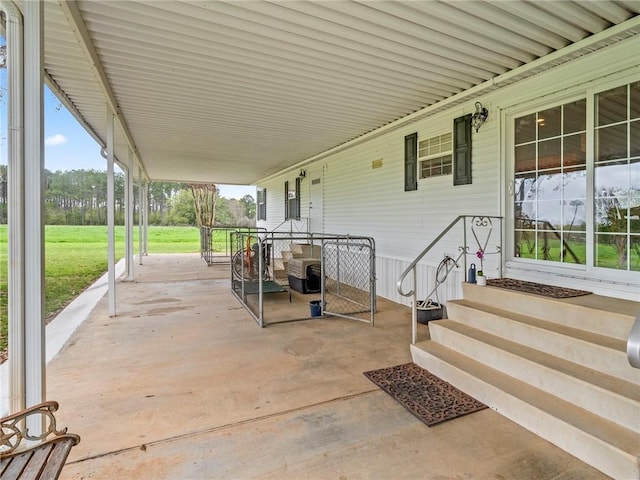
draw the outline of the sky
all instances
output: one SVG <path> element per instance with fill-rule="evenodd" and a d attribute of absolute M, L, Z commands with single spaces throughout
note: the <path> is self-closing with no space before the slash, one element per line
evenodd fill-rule
<path fill-rule="evenodd" d="M 100 154 L 100 149 L 98 145 L 93 139 L 49 90 L 45 86 L 45 167 L 52 171 L 60 170 L 87 169 L 106 170 L 106 161 Z M 219 185 L 220 193 L 222 197 L 239 199 L 248 194 L 256 199 L 255 187 L 224 185 Z"/>
<path fill-rule="evenodd" d="M 100 147 L 47 87 L 45 87 L 45 168 L 51 171 L 81 169 L 106 170 L 106 160 L 100 155 Z M 3 94 L 3 99 L 0 105 L 0 164 L 7 165 L 7 148 L 6 144 L 7 134 L 6 99 Z M 248 194 L 256 198 L 255 187 L 223 185 L 219 185 L 220 194 L 222 197 L 239 199 Z M 3 93 L 6 93 L 6 70 L 1 68 L 0 81 L 0 87 Z"/>

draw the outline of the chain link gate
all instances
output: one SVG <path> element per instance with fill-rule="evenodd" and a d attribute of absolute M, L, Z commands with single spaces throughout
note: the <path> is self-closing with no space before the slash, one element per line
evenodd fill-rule
<path fill-rule="evenodd" d="M 306 313 L 302 314 L 299 300 L 308 299 L 305 294 L 319 291 L 310 289 L 311 271 L 316 277 L 321 296 L 319 302 L 321 316 L 335 316 L 362 321 L 373 325 L 376 305 L 375 247 L 374 238 L 288 232 L 249 232 L 235 231 L 230 234 L 231 262 L 231 291 L 251 314 L 261 328 L 271 324 L 311 319 L 317 316 L 315 310 L 310 312 L 311 304 L 305 305 Z M 268 294 L 287 293 L 290 305 L 292 301 L 291 289 L 303 294 L 287 311 L 276 310 L 277 301 L 272 295 L 265 305 L 265 298 Z M 318 259 L 307 268 L 305 278 L 293 288 L 289 283 L 299 277 L 287 265 L 297 259 L 302 264 L 313 259 Z M 277 311 L 277 318 L 271 314 Z"/>
<path fill-rule="evenodd" d="M 367 237 L 353 238 L 347 237 L 339 238 L 322 240 L 322 254 L 323 310 L 325 314 L 338 316 L 366 322 L 373 326 L 376 305 L 375 247 L 372 239 Z"/>

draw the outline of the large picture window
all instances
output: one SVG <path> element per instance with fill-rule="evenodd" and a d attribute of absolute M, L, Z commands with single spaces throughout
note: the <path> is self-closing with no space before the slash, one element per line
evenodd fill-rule
<path fill-rule="evenodd" d="M 579 264 L 594 267 L 640 272 L 640 81 L 596 93 L 583 99 L 552 106 L 513 119 L 514 256 L 541 261 Z M 593 111 L 593 123 L 588 125 L 589 111 Z"/>
<path fill-rule="evenodd" d="M 586 258 L 586 117 L 586 101 L 581 99 L 576 101 L 535 112 L 515 119 L 514 131 L 515 139 L 514 153 L 515 171 L 514 186 L 515 256 L 540 260 L 586 264 Z"/>
<path fill-rule="evenodd" d="M 596 94 L 595 105 L 594 186 L 595 266 L 627 270 L 640 270 L 640 82 L 636 82 Z"/>

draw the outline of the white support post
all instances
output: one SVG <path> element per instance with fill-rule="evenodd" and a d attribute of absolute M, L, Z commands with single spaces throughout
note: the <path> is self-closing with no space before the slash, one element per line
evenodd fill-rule
<path fill-rule="evenodd" d="M 8 340 L 10 355 L 8 360 L 9 372 L 9 382 L 8 387 L 10 413 L 17 412 L 26 408 L 25 385 L 25 329 L 24 306 L 24 251 L 23 247 L 24 237 L 24 143 L 23 46 L 23 33 L 22 14 L 12 1 L 1 1 L 0 8 L 5 15 L 6 21 L 8 113 L 8 203 L 7 221 L 8 225 Z"/>
<path fill-rule="evenodd" d="M 144 197 L 143 202 L 144 200 L 143 235 L 143 253 L 145 256 L 148 255 L 148 229 L 149 207 L 149 183 L 145 181 L 144 188 Z"/>
<path fill-rule="evenodd" d="M 24 159 L 24 229 L 24 262 L 25 266 L 24 285 L 26 405 L 30 406 L 44 401 L 46 388 L 45 375 L 46 362 L 44 318 L 44 224 L 43 220 L 44 202 L 43 188 L 44 170 L 44 119 L 43 108 L 44 6 L 43 2 L 29 1 L 24 3 L 24 104 L 25 108 Z M 37 435 L 38 424 L 31 426 L 31 433 Z"/>
<path fill-rule="evenodd" d="M 133 188 L 133 153 L 129 148 L 126 174 L 125 203 L 125 251 L 126 265 L 127 281 L 134 281 L 133 237 L 134 195 Z"/>
<path fill-rule="evenodd" d="M 114 114 L 107 105 L 107 223 L 108 265 L 108 301 L 109 315 L 112 317 L 116 315 L 115 267 L 115 232 L 114 219 L 115 203 L 114 180 Z"/>
<path fill-rule="evenodd" d="M 142 259 L 143 255 L 143 209 L 144 204 L 143 200 L 144 184 L 143 173 L 142 168 L 139 164 L 138 169 L 139 176 L 138 191 L 138 233 L 139 245 L 138 250 L 139 264 L 142 265 L 143 263 Z"/>

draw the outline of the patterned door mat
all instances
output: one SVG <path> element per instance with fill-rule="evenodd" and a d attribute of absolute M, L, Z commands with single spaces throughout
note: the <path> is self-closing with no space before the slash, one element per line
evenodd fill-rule
<path fill-rule="evenodd" d="M 391 367 L 365 372 L 364 375 L 402 405 L 406 409 L 429 427 L 442 423 L 449 420 L 487 408 L 488 407 L 426 370 L 413 363 L 408 363 Z"/>
<path fill-rule="evenodd" d="M 497 279 L 487 279 L 487 285 L 490 286 L 502 288 L 554 298 L 567 298 L 588 295 L 592 293 L 588 291 L 573 289 L 569 288 L 546 285 L 538 283 L 507 278 L 501 278 Z"/>

